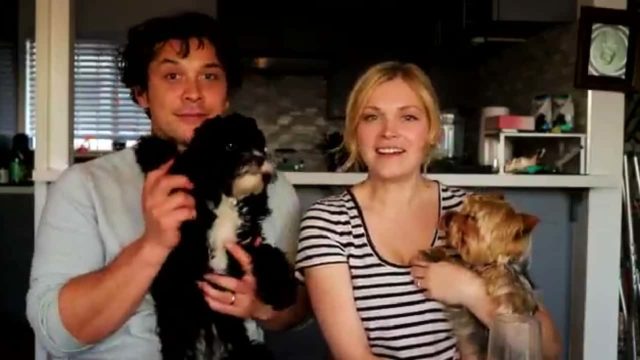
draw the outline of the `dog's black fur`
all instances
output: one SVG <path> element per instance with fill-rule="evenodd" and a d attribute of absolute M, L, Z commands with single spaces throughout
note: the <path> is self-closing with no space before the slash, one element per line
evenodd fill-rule
<path fill-rule="evenodd" d="M 175 143 L 152 136 L 142 137 L 135 148 L 137 162 L 145 174 L 174 158 L 169 173 L 186 175 L 194 185 L 191 194 L 195 198 L 197 214 L 195 220 L 185 221 L 181 227 L 181 240 L 168 257 L 152 284 L 151 293 L 156 305 L 158 333 L 162 347 L 163 359 L 170 360 L 196 359 L 202 356 L 196 345 L 202 334 L 206 343 L 205 358 L 211 358 L 216 350 L 212 346 L 216 339 L 224 345 L 225 359 L 269 359 L 273 357 L 264 344 L 252 343 L 247 335 L 243 320 L 211 310 L 195 281 L 203 280 L 203 275 L 210 271 L 207 233 L 217 216 L 206 203 L 213 204 L 212 209 L 216 209 L 223 196 L 231 197 L 233 180 L 239 175 L 240 169 L 252 163 L 260 167 L 265 160 L 265 138 L 253 119 L 236 114 L 207 119 L 195 132 L 189 146 L 180 153 Z M 266 188 L 270 179 L 265 178 L 264 190 L 258 194 L 250 195 L 240 200 L 237 205 L 243 223 L 237 234 L 238 241 L 251 257 L 257 285 L 257 296 L 276 310 L 288 307 L 295 301 L 296 285 L 291 266 L 283 252 L 263 241 L 258 244 L 255 239 L 262 238 L 262 220 L 270 214 Z M 228 274 L 238 278 L 243 275 L 243 271 L 236 260 L 228 253 Z"/>

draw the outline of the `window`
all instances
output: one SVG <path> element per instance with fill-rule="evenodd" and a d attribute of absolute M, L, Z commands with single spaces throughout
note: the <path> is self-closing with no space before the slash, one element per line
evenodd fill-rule
<path fill-rule="evenodd" d="M 150 121 L 142 109 L 130 99 L 129 91 L 120 81 L 117 65 L 117 57 L 118 45 L 110 42 L 78 40 L 74 48 L 74 108 L 73 127 L 74 149 L 83 146 L 92 151 L 107 151 L 112 150 L 112 142 L 116 140 L 123 141 L 130 145 L 140 136 L 148 133 L 150 129 Z M 26 96 L 26 130 L 29 135 L 35 138 L 35 114 L 37 110 L 35 106 L 35 73 L 36 53 L 35 44 L 31 39 L 27 44 L 26 68 L 27 73 Z"/>
<path fill-rule="evenodd" d="M 0 41 L 0 134 L 11 134 L 15 133 L 17 114 L 17 74 L 15 56 L 15 44 L 7 42 Z"/>

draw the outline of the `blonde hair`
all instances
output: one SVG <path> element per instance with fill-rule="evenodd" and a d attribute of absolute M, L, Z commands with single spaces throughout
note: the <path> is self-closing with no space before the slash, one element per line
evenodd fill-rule
<path fill-rule="evenodd" d="M 364 108 L 371 94 L 379 85 L 398 78 L 402 79 L 416 94 L 424 107 L 429 124 L 427 138 L 427 147 L 425 155 L 425 164 L 427 164 L 432 150 L 438 145 L 440 134 L 440 111 L 436 94 L 429 77 L 417 66 L 413 64 L 394 61 L 388 61 L 371 66 L 359 77 L 349 95 L 347 104 L 344 136 L 342 148 L 347 151 L 348 157 L 342 168 L 349 168 L 364 165 L 358 153 L 357 147 L 356 132 Z"/>

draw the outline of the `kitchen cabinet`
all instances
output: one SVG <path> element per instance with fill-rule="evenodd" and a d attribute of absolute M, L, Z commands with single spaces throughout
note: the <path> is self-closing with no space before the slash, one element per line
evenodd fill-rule
<path fill-rule="evenodd" d="M 0 244 L 2 251 L 0 251 L 0 297 L 0 334 L 7 334 L 0 337 L 0 359 L 33 359 L 34 340 L 32 331 L 26 317 L 26 295 L 28 288 L 30 271 L 34 242 L 34 210 L 33 187 L 0 186 Z"/>
<path fill-rule="evenodd" d="M 472 38 L 478 36 L 508 38 L 516 39 L 529 37 L 558 24 L 569 23 L 577 21 L 577 0 L 461 0 L 463 9 L 461 22 L 468 37 Z"/>

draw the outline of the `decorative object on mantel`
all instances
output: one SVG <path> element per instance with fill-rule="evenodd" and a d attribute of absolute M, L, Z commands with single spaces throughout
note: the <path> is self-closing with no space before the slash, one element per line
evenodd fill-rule
<path fill-rule="evenodd" d="M 534 96 L 532 103 L 532 114 L 535 118 L 535 131 L 540 132 L 565 133 L 573 131 L 574 127 L 574 119 L 575 115 L 573 99 L 570 94 L 541 94 Z"/>
<path fill-rule="evenodd" d="M 506 162 L 505 167 L 505 173 L 536 173 L 542 170 L 542 166 L 540 165 L 540 161 L 544 155 L 546 149 L 542 148 L 537 151 L 534 155 L 527 157 L 528 156 L 516 157 L 511 159 Z"/>
<path fill-rule="evenodd" d="M 572 96 L 569 94 L 555 94 L 552 98 L 552 113 L 551 132 L 558 133 L 564 133 L 574 131 L 574 126 L 575 110 Z"/>
<path fill-rule="evenodd" d="M 577 44 L 577 56 L 575 72 L 575 87 L 579 88 L 626 92 L 636 89 L 640 89 L 640 65 L 636 59 L 640 59 L 640 44 L 638 34 L 640 30 L 640 15 L 632 11 L 582 6 L 580 14 Z"/>

